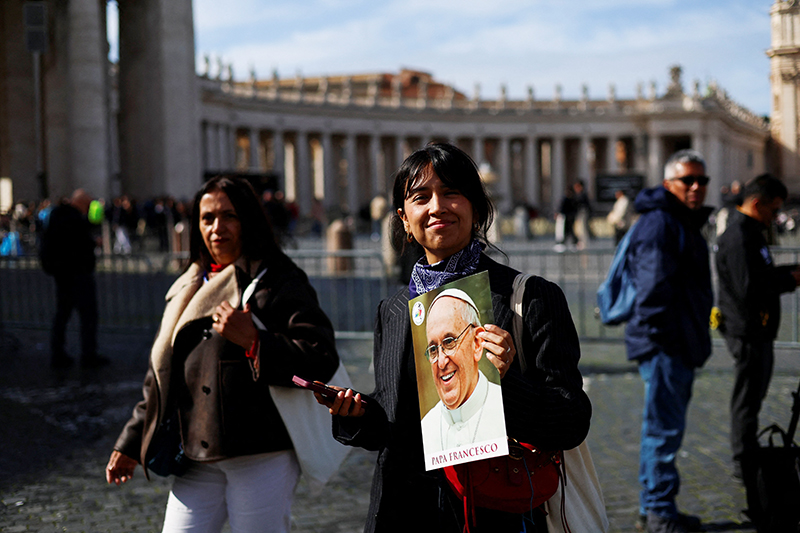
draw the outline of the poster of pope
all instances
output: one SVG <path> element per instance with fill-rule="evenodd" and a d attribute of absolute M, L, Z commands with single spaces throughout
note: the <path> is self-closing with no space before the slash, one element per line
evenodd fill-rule
<path fill-rule="evenodd" d="M 427 470 L 508 454 L 500 378 L 498 371 L 485 356 L 482 341 L 478 335 L 483 329 L 483 325 L 493 321 L 488 275 L 484 272 L 455 281 L 409 301 L 419 395 L 423 446 Z"/>

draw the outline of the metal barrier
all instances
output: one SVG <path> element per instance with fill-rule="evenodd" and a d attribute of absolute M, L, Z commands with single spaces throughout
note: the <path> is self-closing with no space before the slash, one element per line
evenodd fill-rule
<path fill-rule="evenodd" d="M 614 248 L 560 253 L 548 250 L 514 251 L 506 252 L 510 265 L 518 270 L 537 274 L 558 284 L 565 293 L 581 341 L 599 341 L 620 342 L 624 340 L 624 326 L 604 326 L 600 321 L 596 301 L 596 293 L 599 286 L 606 276 L 613 258 Z M 782 348 L 800 348 L 800 290 L 781 295 L 781 306 L 782 310 L 781 323 L 775 345 Z M 800 247 L 772 247 L 771 251 L 776 264 L 800 264 Z M 715 292 L 718 285 L 713 248 L 710 255 L 712 282 Z M 721 342 L 721 335 L 717 332 L 713 332 L 712 337 L 716 342 Z"/>
<path fill-rule="evenodd" d="M 365 250 L 347 250 L 332 252 L 313 250 L 289 250 L 288 254 L 307 274 L 316 291 L 322 308 L 332 321 L 338 337 L 351 338 L 368 338 L 372 336 L 375 313 L 379 302 L 401 286 L 390 281 L 384 274 L 383 260 L 379 251 Z M 186 254 L 152 254 L 148 255 L 104 255 L 97 258 L 96 280 L 98 297 L 99 327 L 102 331 L 122 331 L 155 335 L 164 307 L 164 295 L 181 271 L 186 258 Z M 55 282 L 42 271 L 37 257 L 33 256 L 0 257 L 0 325 L 18 328 L 49 329 L 55 309 Z M 349 271 L 329 273 L 327 260 L 333 257 L 348 259 Z"/>
<path fill-rule="evenodd" d="M 380 301 L 401 288 L 401 284 L 387 276 L 380 250 L 287 250 L 287 254 L 306 272 L 324 310 L 330 318 L 339 338 L 371 338 L 375 314 Z M 186 255 L 153 254 L 145 256 L 99 256 L 96 273 L 101 330 L 155 333 L 164 307 L 163 296 L 180 271 Z M 585 341 L 621 342 L 624 335 L 624 326 L 607 327 L 602 325 L 597 315 L 595 291 L 605 277 L 613 257 L 613 249 L 593 249 L 558 253 L 551 250 L 517 250 L 506 251 L 505 256 L 493 252 L 496 259 L 521 271 L 537 274 L 558 284 L 565 293 L 579 337 Z M 0 257 L 0 323 L 11 327 L 49 329 L 55 308 L 54 284 L 52 278 L 42 273 L 37 257 Z M 800 292 L 782 295 L 782 320 L 777 346 L 800 348 Z M 777 264 L 800 264 L 800 248 L 774 248 L 772 252 Z M 350 271 L 331 271 L 330 258 L 347 258 Z M 712 275 L 716 278 L 712 253 Z"/>

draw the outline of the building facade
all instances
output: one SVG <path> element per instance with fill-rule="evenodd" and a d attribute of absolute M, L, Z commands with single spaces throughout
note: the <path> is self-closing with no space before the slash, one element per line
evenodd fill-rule
<path fill-rule="evenodd" d="M 733 102 L 725 92 L 711 84 L 702 93 L 697 82 L 689 92 L 684 91 L 679 67 L 673 67 L 668 88 L 659 96 L 652 85 L 647 96 L 640 88 L 635 99 L 617 99 L 612 86 L 605 100 L 590 100 L 585 87 L 582 100 L 561 100 L 558 87 L 552 99 L 535 99 L 531 89 L 527 100 L 481 100 L 477 91 L 472 98 L 438 83 L 427 73 L 408 71 L 346 77 L 276 79 L 243 83 L 202 75 L 200 81 L 203 166 L 210 173 L 232 168 L 256 172 L 273 171 L 283 176 L 288 198 L 297 200 L 303 213 L 308 211 L 315 196 L 327 207 L 340 206 L 349 213 L 364 207 L 374 195 L 390 193 L 392 173 L 408 153 L 434 139 L 455 143 L 470 153 L 482 169 L 502 214 L 523 203 L 548 213 L 555 210 L 567 186 L 580 178 L 586 182 L 591 198 L 598 200 L 598 176 L 641 175 L 647 187 L 661 182 L 665 158 L 678 149 L 693 147 L 705 153 L 715 185 L 709 191 L 709 202 L 719 202 L 719 186 L 764 172 L 767 122 Z"/>
<path fill-rule="evenodd" d="M 800 192 L 800 113 L 800 3 L 796 0 L 776 0 L 771 9 L 771 48 L 766 52 L 770 60 L 772 102 L 770 128 L 772 137 L 775 142 L 775 170 L 787 183 L 794 194 Z"/>
<path fill-rule="evenodd" d="M 713 186 L 709 190 L 709 203 L 719 205 L 719 186 L 744 180 L 766 170 L 767 122 L 740 106 L 716 85 L 684 87 L 679 67 L 673 67 L 665 90 L 638 87 L 634 98 L 618 98 L 615 87 L 609 86 L 606 99 L 590 99 L 587 86 L 578 100 L 564 100 L 559 86 L 551 97 L 537 97 L 531 87 L 524 100 L 509 100 L 504 89 L 496 100 L 481 99 L 478 86 L 471 96 L 438 81 L 429 73 L 408 70 L 358 75 L 258 79 L 254 72 L 246 82 L 236 81 L 229 66 L 206 64 L 204 73 L 195 74 L 191 0 L 120 2 L 120 64 L 108 65 L 104 0 L 52 0 L 44 2 L 6 1 L 0 4 L 0 177 L 11 178 L 17 200 L 63 195 L 80 186 L 106 197 L 124 192 L 139 197 L 168 194 L 180 198 L 190 197 L 205 177 L 227 171 L 276 176 L 288 199 L 296 201 L 302 214 L 312 213 L 317 199 L 329 212 L 354 213 L 366 207 L 372 197 L 390 193 L 392 174 L 407 154 L 433 140 L 451 141 L 466 150 L 478 163 L 503 215 L 519 205 L 535 206 L 542 213 L 554 213 L 567 187 L 578 178 L 585 181 L 592 200 L 606 201 L 603 191 L 610 178 L 638 177 L 648 186 L 661 182 L 664 160 L 677 149 L 693 147 L 706 155 Z M 45 5 L 47 49 L 38 55 L 26 51 L 24 8 L 31 3 Z"/>

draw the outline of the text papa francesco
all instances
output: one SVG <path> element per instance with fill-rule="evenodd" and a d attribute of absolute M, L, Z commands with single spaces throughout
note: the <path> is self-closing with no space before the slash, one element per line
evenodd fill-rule
<path fill-rule="evenodd" d="M 446 453 L 431 457 L 432 465 L 447 464 L 464 459 L 477 458 L 487 454 L 495 453 L 498 449 L 498 443 L 492 443 L 485 445 L 472 447 L 450 451 Z"/>

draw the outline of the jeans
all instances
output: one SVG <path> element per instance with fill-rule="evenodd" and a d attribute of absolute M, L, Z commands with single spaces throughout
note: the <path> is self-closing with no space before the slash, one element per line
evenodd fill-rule
<path fill-rule="evenodd" d="M 678 358 L 659 352 L 652 357 L 639 362 L 639 371 L 645 385 L 645 393 L 641 439 L 639 480 L 641 485 L 640 502 L 640 513 L 645 514 L 649 511 L 666 518 L 677 518 L 678 512 L 675 503 L 675 498 L 679 490 L 680 481 L 675 462 L 676 455 L 684 435 L 688 405 L 691 398 L 694 370 L 686 365 Z"/>

